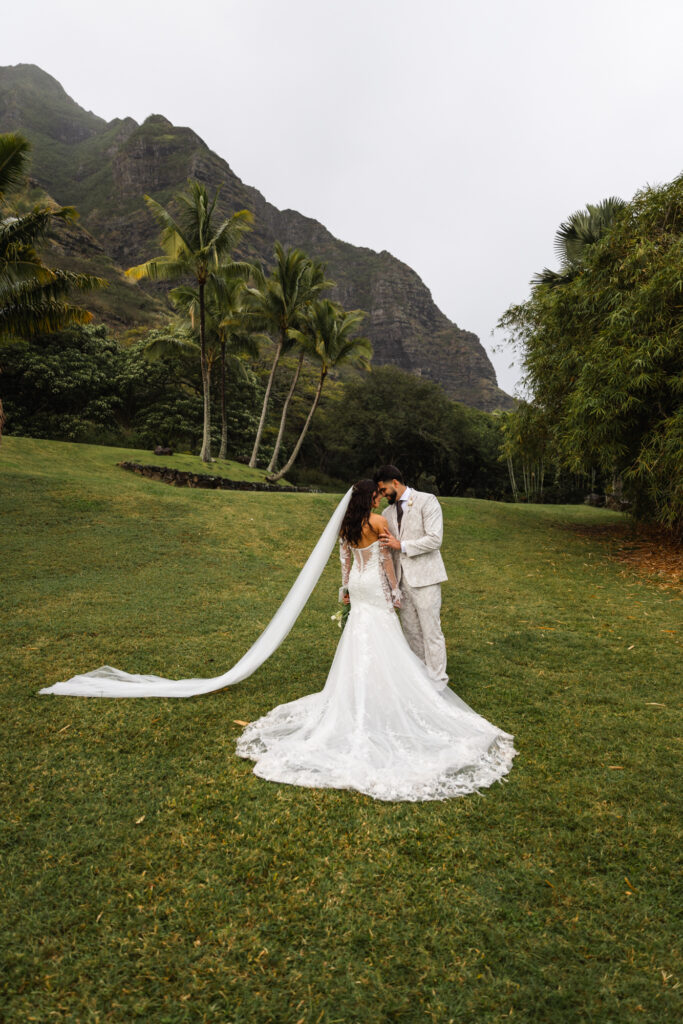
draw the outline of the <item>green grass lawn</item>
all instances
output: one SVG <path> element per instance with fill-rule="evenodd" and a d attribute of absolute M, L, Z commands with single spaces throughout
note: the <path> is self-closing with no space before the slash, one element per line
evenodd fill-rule
<path fill-rule="evenodd" d="M 233 752 L 240 725 L 279 703 L 322 688 L 339 634 L 329 617 L 336 609 L 338 562 L 334 555 L 290 638 L 254 677 L 222 693 L 189 700 L 104 700 L 37 696 L 40 687 L 103 664 L 171 677 L 216 676 L 237 660 L 269 621 L 338 500 L 333 495 L 263 494 L 171 488 L 116 469 L 121 450 L 7 437 L 0 448 L 1 664 L 2 773 L 0 1019 L 13 1022 L 174 1022 L 323 1024 L 390 1021 L 483 1024 L 508 1019 L 541 1024 L 669 1022 L 681 1007 L 676 978 L 675 871 L 681 836 L 676 830 L 675 705 L 681 660 L 681 607 L 678 593 L 642 580 L 608 558 L 605 547 L 567 527 L 609 522 L 615 514 L 581 507 L 516 506 L 461 499 L 444 500 L 446 566 L 443 618 L 453 687 L 479 712 L 515 736 L 519 754 L 507 781 L 470 798 L 424 804 L 383 804 L 352 792 L 300 789 L 263 782 Z"/>

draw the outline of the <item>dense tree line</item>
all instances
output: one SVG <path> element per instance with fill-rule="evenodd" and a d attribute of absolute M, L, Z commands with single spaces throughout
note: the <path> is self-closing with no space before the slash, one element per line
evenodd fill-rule
<path fill-rule="evenodd" d="M 4 348 L 2 384 L 7 416 L 7 431 L 17 435 L 49 438 L 59 440 L 147 448 L 160 444 L 198 453 L 203 440 L 203 400 L 200 366 L 190 353 L 171 349 L 151 363 L 146 354 L 147 346 L 169 332 L 155 330 L 127 347 L 108 335 L 105 326 L 73 327 L 51 335 L 39 335 L 28 341 L 16 342 Z M 227 381 L 228 432 L 231 439 L 231 457 L 247 458 L 257 421 L 254 410 L 260 403 L 262 392 L 254 372 L 245 364 L 241 377 Z M 220 426 L 215 424 L 213 441 L 218 442 Z"/>
<path fill-rule="evenodd" d="M 398 464 L 408 479 L 420 488 L 444 495 L 470 494 L 482 497 L 503 497 L 508 489 L 506 470 L 499 460 L 502 416 L 477 411 L 451 400 L 436 383 L 388 366 L 374 369 L 370 376 L 350 378 L 340 385 L 322 410 L 302 455 L 310 480 L 315 470 L 345 481 L 366 475 L 380 463 Z"/>
<path fill-rule="evenodd" d="M 77 327 L 9 345 L 3 352 L 3 388 L 11 434 L 150 449 L 159 444 L 198 454 L 203 442 L 203 400 L 201 370 L 194 350 L 168 343 L 174 336 L 169 328 L 147 332 L 126 346 L 110 336 L 104 326 Z M 333 378 L 287 479 L 304 486 L 338 489 L 371 472 L 381 461 L 395 461 L 416 486 L 441 494 L 512 500 L 508 471 L 500 455 L 507 415 L 480 412 L 450 400 L 437 384 L 392 367 L 379 367 L 368 375 Z M 226 383 L 228 442 L 226 456 L 247 463 L 250 455 L 272 363 L 265 352 L 256 364 L 243 357 L 239 374 L 231 374 Z M 283 458 L 290 459 L 319 384 L 319 371 L 304 363 L 288 424 L 280 440 Z M 280 409 L 297 368 L 297 355 L 284 356 L 282 371 L 271 391 L 272 402 Z M 564 478 L 559 484 L 548 480 L 543 501 L 582 500 L 585 489 Z M 263 430 L 262 451 L 264 460 L 271 458 L 280 428 L 277 416 Z M 150 363 L 147 353 L 150 345 L 163 353 Z M 221 424 L 215 422 L 211 442 L 219 443 Z M 214 402 L 219 400 L 220 381 L 214 380 Z"/>
<path fill-rule="evenodd" d="M 648 518 L 677 532 L 683 532 L 683 175 L 668 185 L 642 189 L 628 205 L 612 200 L 575 215 L 558 231 L 558 245 L 565 250 L 560 273 L 538 275 L 528 302 L 509 308 L 500 321 L 521 352 L 530 400 L 513 413 L 507 426 L 506 447 L 508 456 L 537 462 L 545 456 L 571 472 L 604 477 L 616 495 L 623 493 L 638 518 Z"/>
<path fill-rule="evenodd" d="M 149 448 L 157 444 L 198 452 L 203 442 L 203 402 L 201 369 L 193 351 L 169 344 L 170 329 L 148 332 L 127 346 L 118 341 L 102 326 L 86 326 L 11 344 L 3 352 L 3 388 L 8 416 L 7 430 L 14 434 L 83 442 Z M 503 416 L 475 411 L 450 400 L 438 385 L 391 367 L 380 367 L 367 376 L 334 377 L 287 479 L 317 487 L 336 487 L 366 474 L 383 460 L 395 460 L 417 485 L 444 495 L 457 494 L 502 498 L 509 496 L 507 472 L 499 457 Z M 248 462 L 270 369 L 266 353 L 255 365 L 243 357 L 240 375 L 232 374 L 227 381 L 228 438 L 227 457 Z M 306 364 L 300 372 L 299 387 L 280 445 L 284 459 L 290 458 L 319 386 L 320 370 Z M 271 392 L 273 403 L 282 405 L 299 357 L 284 358 L 283 372 Z M 279 429 L 278 417 L 262 433 L 263 460 L 271 457 Z M 164 353 L 151 362 L 146 354 L 151 344 Z M 213 425 L 213 444 L 220 439 L 220 423 Z M 218 398 L 219 381 L 214 381 L 214 400 Z"/>

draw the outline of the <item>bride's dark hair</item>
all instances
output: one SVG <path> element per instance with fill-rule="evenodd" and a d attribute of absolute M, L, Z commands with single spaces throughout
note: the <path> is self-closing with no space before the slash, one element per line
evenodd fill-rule
<path fill-rule="evenodd" d="M 377 491 L 377 484 L 372 479 L 362 479 L 354 485 L 349 503 L 340 530 L 340 537 L 355 546 L 362 540 L 363 527 L 369 520 L 373 505 L 373 498 Z"/>

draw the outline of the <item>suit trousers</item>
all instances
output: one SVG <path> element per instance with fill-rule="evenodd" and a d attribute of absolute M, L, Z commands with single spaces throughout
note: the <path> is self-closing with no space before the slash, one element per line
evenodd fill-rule
<path fill-rule="evenodd" d="M 409 645 L 415 654 L 423 661 L 434 678 L 445 683 L 449 680 L 446 670 L 447 659 L 445 641 L 440 622 L 441 596 L 441 585 L 437 583 L 420 587 L 410 587 L 403 576 L 400 585 L 403 597 L 400 613 L 402 628 Z"/>

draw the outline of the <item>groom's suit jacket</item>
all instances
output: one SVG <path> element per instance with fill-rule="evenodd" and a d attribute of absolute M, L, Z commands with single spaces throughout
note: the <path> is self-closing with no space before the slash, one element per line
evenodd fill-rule
<path fill-rule="evenodd" d="M 418 588 L 444 582 L 448 578 L 440 551 L 443 535 L 443 516 L 438 500 L 434 495 L 413 490 L 405 505 L 400 530 L 398 526 L 396 504 L 389 505 L 383 512 L 388 524 L 389 531 L 405 545 L 405 551 L 392 551 L 398 583 L 403 578 L 409 586 Z"/>

